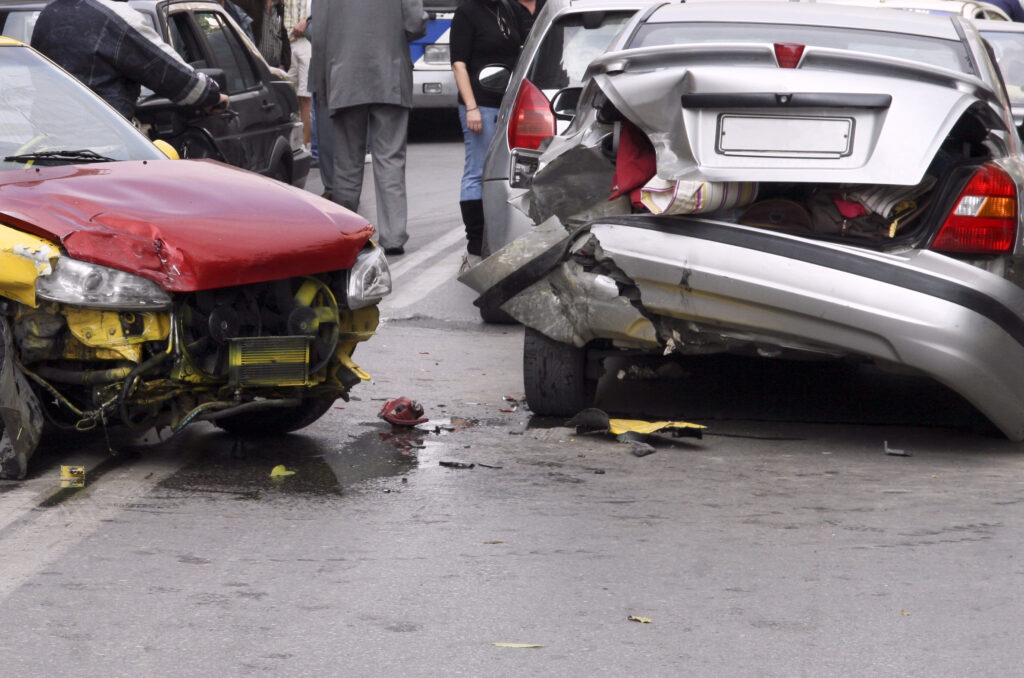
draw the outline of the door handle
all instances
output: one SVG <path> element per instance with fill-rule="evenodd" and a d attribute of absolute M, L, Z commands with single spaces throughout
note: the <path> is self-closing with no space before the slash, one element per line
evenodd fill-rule
<path fill-rule="evenodd" d="M 261 105 L 262 110 L 266 111 L 272 109 L 276 107 L 276 103 L 273 102 L 263 101 Z"/>

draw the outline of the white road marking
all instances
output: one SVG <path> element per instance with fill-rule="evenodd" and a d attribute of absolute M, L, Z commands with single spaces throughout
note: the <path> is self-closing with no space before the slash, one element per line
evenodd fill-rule
<path fill-rule="evenodd" d="M 404 256 L 393 265 L 389 264 L 393 280 L 403 275 L 408 271 L 450 247 L 457 242 L 465 238 L 464 232 L 461 226 L 446 233 L 426 247 L 412 254 Z"/>
<path fill-rule="evenodd" d="M 23 511 L 15 516 L 0 540 L 0 603 L 73 547 L 94 533 L 107 522 L 150 491 L 158 482 L 176 472 L 186 461 L 183 457 L 172 459 L 144 458 L 125 468 L 111 470 L 92 486 L 88 485 L 82 492 L 51 508 Z M 7 506 L 5 501 L 3 508 L 19 508 Z"/>
<path fill-rule="evenodd" d="M 386 298 L 384 302 L 383 316 L 387 319 L 396 317 L 395 311 L 413 306 L 434 292 L 439 287 L 449 280 L 453 279 L 457 276 L 464 250 L 460 247 L 433 264 L 418 274 L 414 279 L 399 287 L 399 291 Z"/>

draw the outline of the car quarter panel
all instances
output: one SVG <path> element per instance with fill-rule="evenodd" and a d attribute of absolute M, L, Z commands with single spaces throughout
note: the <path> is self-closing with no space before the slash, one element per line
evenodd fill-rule
<path fill-rule="evenodd" d="M 752 337 L 754 345 L 795 347 L 825 353 L 852 353 L 917 370 L 947 385 L 971 402 L 1013 440 L 1024 440 L 1024 291 L 1008 281 L 967 264 L 922 249 L 890 254 L 706 221 L 637 218 L 627 223 L 598 223 L 589 227 L 605 254 L 637 285 L 646 314 L 692 322 L 727 336 Z"/>

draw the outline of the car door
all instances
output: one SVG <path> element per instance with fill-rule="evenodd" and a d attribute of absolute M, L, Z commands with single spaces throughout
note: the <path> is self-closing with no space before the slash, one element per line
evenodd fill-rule
<path fill-rule="evenodd" d="M 178 33 L 184 46 L 195 41 L 204 67 L 221 69 L 225 77 L 226 92 L 230 98 L 229 111 L 208 115 L 201 123 L 208 130 L 227 161 L 243 168 L 263 173 L 268 171 L 273 147 L 288 116 L 281 108 L 279 100 L 270 89 L 253 59 L 252 55 L 223 11 L 210 7 L 194 7 L 177 11 L 172 7 L 168 16 L 168 26 L 174 40 L 174 32 Z"/>

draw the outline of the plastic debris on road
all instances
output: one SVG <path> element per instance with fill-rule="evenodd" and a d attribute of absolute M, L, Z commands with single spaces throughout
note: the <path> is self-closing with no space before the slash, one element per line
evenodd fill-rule
<path fill-rule="evenodd" d="M 270 475 L 271 478 L 281 478 L 291 476 L 296 474 L 296 472 L 288 469 L 283 465 L 277 465 L 271 470 Z"/>
<path fill-rule="evenodd" d="M 60 472 L 60 486 L 63 488 L 80 488 L 85 486 L 85 466 L 74 466 L 62 465 Z"/>
<path fill-rule="evenodd" d="M 492 644 L 497 647 L 508 648 L 518 648 L 522 649 L 527 648 L 541 648 L 545 646 L 538 644 L 516 643 L 512 643 L 496 642 Z"/>
<path fill-rule="evenodd" d="M 627 619 L 631 621 L 647 624 L 654 621 L 650 618 L 632 615 L 630 615 Z"/>
<path fill-rule="evenodd" d="M 409 427 L 429 421 L 429 419 L 423 416 L 424 410 L 419 403 L 406 397 L 400 397 L 395 399 L 387 401 L 381 409 L 378 416 L 394 426 L 404 426 Z"/>
<path fill-rule="evenodd" d="M 883 441 L 884 450 L 885 454 L 891 456 L 897 456 L 908 457 L 912 456 L 909 452 L 899 449 L 890 448 L 887 441 Z"/>

